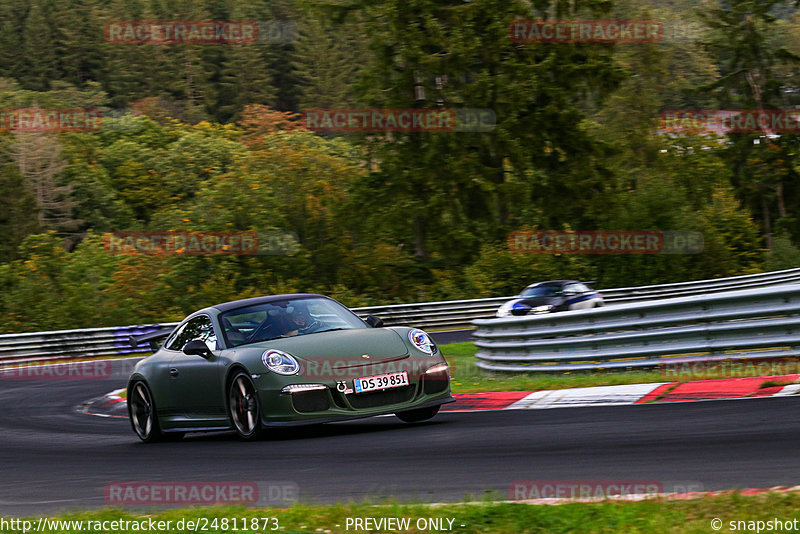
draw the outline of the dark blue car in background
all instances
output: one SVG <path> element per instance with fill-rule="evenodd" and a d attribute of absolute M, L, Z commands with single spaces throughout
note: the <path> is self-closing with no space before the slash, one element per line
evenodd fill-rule
<path fill-rule="evenodd" d="M 583 282 L 572 280 L 555 280 L 536 283 L 526 287 L 518 297 L 502 305 L 496 313 L 496 317 L 521 316 L 562 311 L 600 307 L 604 305 L 602 294 L 588 286 L 591 282 Z"/>

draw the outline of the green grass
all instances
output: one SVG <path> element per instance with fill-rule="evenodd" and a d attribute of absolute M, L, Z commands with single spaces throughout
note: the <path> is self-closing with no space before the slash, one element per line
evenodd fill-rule
<path fill-rule="evenodd" d="M 174 525 L 180 520 L 203 518 L 209 528 L 198 532 L 268 533 L 270 528 L 246 529 L 221 528 L 219 521 L 224 518 L 238 518 L 240 528 L 242 519 L 277 517 L 279 528 L 276 532 L 329 533 L 360 532 L 352 527 L 347 531 L 347 518 L 410 518 L 410 528 L 401 532 L 413 533 L 434 531 L 418 529 L 416 523 L 421 518 L 453 518 L 451 533 L 470 533 L 516 534 L 525 533 L 665 533 L 674 532 L 707 534 L 714 531 L 710 522 L 718 517 L 725 525 L 721 532 L 729 532 L 729 521 L 767 521 L 775 518 L 785 521 L 800 515 L 800 495 L 772 493 L 758 496 L 729 495 L 689 500 L 606 501 L 595 503 L 575 503 L 556 506 L 503 503 L 452 504 L 437 506 L 389 503 L 384 505 L 352 504 L 329 506 L 296 505 L 286 509 L 265 509 L 234 507 L 208 507 L 162 511 L 155 513 L 139 513 L 117 509 L 107 509 L 58 515 L 55 519 L 103 521 L 152 519 L 156 521 L 172 521 L 170 532 L 178 532 Z M 0 526 L 0 532 L 18 534 L 22 531 Z M 78 533 L 76 528 L 62 528 L 58 534 Z M 104 532 L 134 532 L 129 530 L 106 528 Z M 81 532 L 99 532 L 96 528 L 85 528 Z M 374 530 L 371 532 L 399 532 L 395 530 Z M 211 527 L 216 517 L 217 528 Z"/>
<path fill-rule="evenodd" d="M 767 380 L 760 385 L 760 389 L 772 387 L 781 387 L 793 384 L 794 382 L 789 381 L 785 380 Z"/>
<path fill-rule="evenodd" d="M 770 374 L 796 373 L 798 369 L 798 360 L 785 360 L 769 362 L 720 362 L 713 366 L 696 368 L 688 367 L 674 367 L 663 370 L 623 370 L 556 372 L 531 372 L 526 374 L 490 373 L 477 368 L 475 355 L 477 348 L 470 342 L 441 345 L 440 347 L 451 367 L 451 390 L 455 393 L 502 391 L 527 391 L 659 382 L 682 382 L 721 378 L 737 378 Z M 777 385 L 777 382 L 770 381 L 770 385 Z M 781 381 L 781 386 L 789 383 Z"/>

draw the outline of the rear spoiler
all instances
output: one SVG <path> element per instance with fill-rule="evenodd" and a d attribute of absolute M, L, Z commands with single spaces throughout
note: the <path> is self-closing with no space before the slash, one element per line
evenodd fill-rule
<path fill-rule="evenodd" d="M 159 348 L 158 341 L 163 339 L 170 335 L 174 329 L 174 327 L 165 327 L 149 333 L 133 336 L 129 336 L 128 340 L 130 345 L 135 349 L 139 347 L 140 344 L 148 343 L 151 349 L 156 350 Z"/>

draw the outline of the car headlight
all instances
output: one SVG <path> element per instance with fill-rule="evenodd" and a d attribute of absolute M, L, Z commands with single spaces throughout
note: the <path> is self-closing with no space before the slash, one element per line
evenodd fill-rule
<path fill-rule="evenodd" d="M 497 310 L 496 315 L 498 317 L 506 317 L 512 314 L 511 310 L 514 302 L 510 300 L 510 302 L 505 303 Z"/>
<path fill-rule="evenodd" d="M 288 353 L 277 350 L 267 350 L 262 355 L 262 361 L 269 370 L 278 374 L 285 375 L 292 375 L 298 373 L 300 366 L 296 359 Z"/>
<path fill-rule="evenodd" d="M 542 306 L 537 306 L 532 308 L 529 313 L 538 313 L 549 312 L 555 307 L 552 305 L 540 305 Z"/>
<path fill-rule="evenodd" d="M 414 346 L 421 351 L 427 354 L 432 355 L 436 349 L 435 345 L 428 335 L 428 334 L 421 330 L 417 329 L 411 329 L 408 333 L 409 339 Z"/>

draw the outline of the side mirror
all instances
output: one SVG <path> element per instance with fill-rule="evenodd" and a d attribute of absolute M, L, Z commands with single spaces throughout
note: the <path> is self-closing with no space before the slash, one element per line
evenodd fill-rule
<path fill-rule="evenodd" d="M 211 356 L 211 352 L 205 342 L 198 340 L 192 340 L 187 343 L 183 348 L 183 352 L 188 355 L 196 355 L 200 356 L 204 358 L 208 358 Z"/>
<path fill-rule="evenodd" d="M 384 324 L 381 318 L 378 317 L 373 315 L 368 315 L 365 321 L 370 327 L 377 328 L 382 327 Z"/>

